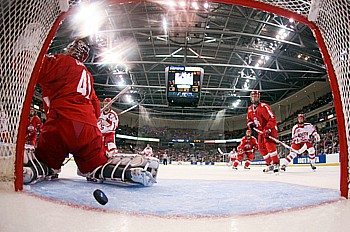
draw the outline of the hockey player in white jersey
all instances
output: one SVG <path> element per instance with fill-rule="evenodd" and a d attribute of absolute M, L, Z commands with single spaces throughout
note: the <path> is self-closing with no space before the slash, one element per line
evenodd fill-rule
<path fill-rule="evenodd" d="M 153 157 L 153 150 L 151 146 L 149 145 L 151 144 L 147 144 L 147 145 L 141 153 L 142 154 L 146 156 L 147 157 Z"/>
<path fill-rule="evenodd" d="M 315 149 L 311 142 L 311 137 L 312 135 L 316 142 L 320 142 L 320 136 L 313 125 L 309 123 L 305 123 L 305 115 L 303 114 L 298 114 L 298 123 L 292 127 L 292 143 L 291 147 L 296 150 L 298 150 L 305 144 L 306 144 L 309 157 L 310 161 L 310 165 L 313 170 L 316 170 L 315 159 Z M 297 155 L 294 151 L 290 151 L 289 155 L 286 158 L 284 162 L 281 167 L 281 171 L 285 171 L 287 166 Z"/>
<path fill-rule="evenodd" d="M 233 166 L 233 164 L 237 158 L 237 152 L 235 148 L 234 148 L 228 153 L 229 161 L 228 165 L 230 166 Z"/>
<path fill-rule="evenodd" d="M 116 152 L 115 133 L 116 129 L 118 128 L 119 120 L 117 113 L 110 108 L 112 107 L 108 107 L 103 111 L 102 111 L 97 123 L 100 130 L 103 136 L 103 142 L 106 153 L 108 157 L 110 157 L 114 156 Z M 103 102 L 104 105 L 108 104 L 111 100 L 111 98 L 105 98 Z"/>

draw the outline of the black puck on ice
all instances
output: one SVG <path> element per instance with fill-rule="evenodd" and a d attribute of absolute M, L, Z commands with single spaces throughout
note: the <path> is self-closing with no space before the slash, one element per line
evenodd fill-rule
<path fill-rule="evenodd" d="M 98 202 L 102 205 L 105 205 L 108 201 L 108 199 L 105 193 L 99 189 L 96 189 L 93 193 L 93 195 L 97 202 Z"/>

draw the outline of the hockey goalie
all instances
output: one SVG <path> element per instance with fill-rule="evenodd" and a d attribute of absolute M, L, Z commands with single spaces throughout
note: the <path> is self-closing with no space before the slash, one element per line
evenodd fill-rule
<path fill-rule="evenodd" d="M 119 154 L 118 154 L 110 158 L 105 164 L 98 167 L 91 172 L 85 174 L 81 173 L 78 168 L 77 174 L 81 176 L 86 177 L 87 181 L 97 182 L 101 183 L 105 182 L 111 184 L 117 184 L 124 182 L 131 184 L 141 184 L 145 186 L 151 186 L 156 183 L 158 167 L 159 167 L 159 160 L 154 157 L 147 157 L 137 154 Z M 30 145 L 25 145 L 24 161 L 23 180 L 24 184 L 33 184 L 45 180 L 57 179 L 61 169 L 48 168 L 46 164 L 38 160 L 35 155 L 35 147 Z"/>
<path fill-rule="evenodd" d="M 97 125 L 97 119 L 101 116 L 100 102 L 94 90 L 94 80 L 91 74 L 84 64 L 89 55 L 89 46 L 82 40 L 78 39 L 69 44 L 62 54 L 56 54 L 45 56 L 40 69 L 37 82 L 42 88 L 45 112 L 47 120 L 43 125 L 41 134 L 36 148 L 30 146 L 25 148 L 24 176 L 24 184 L 34 183 L 40 180 L 57 178 L 64 160 L 69 153 L 73 154 L 74 160 L 78 168 L 78 174 L 86 177 L 88 181 L 97 181 L 125 182 L 141 184 L 147 186 L 153 185 L 156 181 L 159 160 L 151 157 L 146 157 L 136 154 L 114 154 L 110 151 L 107 157 L 101 132 Z M 113 99 L 118 97 L 123 90 Z"/>

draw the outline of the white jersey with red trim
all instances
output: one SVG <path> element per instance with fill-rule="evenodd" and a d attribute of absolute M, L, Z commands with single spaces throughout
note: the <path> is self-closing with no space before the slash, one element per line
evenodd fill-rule
<path fill-rule="evenodd" d="M 153 156 L 153 149 L 151 147 L 148 147 L 144 148 L 144 149 L 142 153 L 146 156 Z"/>
<path fill-rule="evenodd" d="M 315 136 L 317 133 L 315 128 L 312 124 L 308 123 L 304 123 L 302 124 L 297 124 L 293 126 L 292 131 L 292 138 L 294 143 L 310 142 L 310 135 Z"/>
<path fill-rule="evenodd" d="M 99 128 L 102 133 L 106 133 L 115 132 L 115 131 L 118 127 L 119 120 L 118 116 L 116 112 L 112 110 L 111 110 L 107 113 L 101 112 L 101 114 L 98 120 L 97 124 Z"/>
<path fill-rule="evenodd" d="M 237 152 L 235 151 L 230 151 L 230 153 L 228 154 L 229 156 L 230 161 L 232 159 L 236 159 L 237 157 Z"/>

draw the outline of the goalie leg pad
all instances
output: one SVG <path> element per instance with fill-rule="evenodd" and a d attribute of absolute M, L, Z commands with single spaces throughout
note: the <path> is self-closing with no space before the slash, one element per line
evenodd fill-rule
<path fill-rule="evenodd" d="M 141 167 L 133 168 L 129 168 L 125 166 L 119 165 L 119 166 L 112 164 L 101 166 L 93 171 L 93 172 L 86 177 L 88 181 L 100 182 L 107 181 L 112 183 L 115 182 L 123 182 L 136 183 L 141 184 L 145 186 L 150 186 L 157 182 L 156 180 L 150 172 L 146 171 Z"/>
<path fill-rule="evenodd" d="M 61 170 L 56 170 L 48 168 L 44 163 L 39 161 L 36 157 L 34 152 L 35 150 L 34 146 L 28 145 L 26 145 L 25 148 L 24 157 L 23 178 L 23 183 L 26 184 L 33 184 L 40 181 L 45 180 L 49 180 L 57 178 L 60 171 Z"/>
<path fill-rule="evenodd" d="M 124 165 L 124 166 L 129 164 L 129 166 L 133 167 L 142 166 L 144 162 L 144 158 L 140 155 L 136 154 L 118 154 L 118 153 L 114 155 L 109 161 L 110 164 L 117 164 Z"/>

